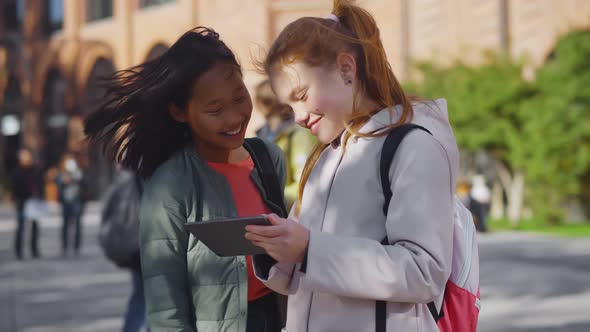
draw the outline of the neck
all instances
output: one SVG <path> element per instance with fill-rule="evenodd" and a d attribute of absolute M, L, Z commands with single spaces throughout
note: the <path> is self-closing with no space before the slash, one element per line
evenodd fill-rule
<path fill-rule="evenodd" d="M 205 144 L 201 144 L 195 143 L 195 149 L 198 155 L 204 160 L 208 162 L 219 163 L 238 163 L 244 160 L 249 156 L 247 151 L 243 146 L 233 149 L 221 149 L 218 147 L 213 147 Z"/>
<path fill-rule="evenodd" d="M 379 105 L 379 103 L 374 100 L 370 98 L 364 93 L 359 96 L 357 104 L 358 106 L 357 112 L 361 113 L 367 113 L 379 111 L 379 110 L 383 108 Z"/>

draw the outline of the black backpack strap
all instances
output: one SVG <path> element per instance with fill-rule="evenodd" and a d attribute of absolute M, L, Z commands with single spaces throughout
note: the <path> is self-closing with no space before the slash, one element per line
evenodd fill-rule
<path fill-rule="evenodd" d="M 376 303 L 376 332 L 386 332 L 386 302 L 384 301 L 378 300 Z"/>
<path fill-rule="evenodd" d="M 244 143 L 244 146 L 248 151 L 261 178 L 264 189 L 268 199 L 270 201 L 278 208 L 278 211 L 272 211 L 281 217 L 286 217 L 288 213 L 283 199 L 284 195 L 276 171 L 266 144 L 261 138 L 247 138 Z"/>
<path fill-rule="evenodd" d="M 376 303 L 376 332 L 386 332 L 386 302 L 381 300 L 377 300 Z M 381 242 L 382 245 L 389 245 L 388 240 L 386 236 Z"/>
<path fill-rule="evenodd" d="M 414 124 L 404 124 L 392 130 L 387 136 L 383 145 L 380 160 L 380 173 L 382 188 L 385 200 L 384 199 L 383 212 L 386 216 L 392 196 L 391 185 L 389 178 L 389 170 L 396 152 L 404 137 L 411 131 L 415 129 L 419 129 L 427 132 L 432 135 L 432 133 L 427 129 L 421 126 Z M 377 300 L 376 303 L 376 332 L 386 332 L 386 301 Z M 442 316 L 438 312 L 433 301 L 427 305 L 436 323 Z M 388 245 L 389 243 L 386 236 L 381 242 L 382 245 Z"/>
<path fill-rule="evenodd" d="M 276 170 L 265 142 L 262 139 L 254 137 L 245 139 L 244 146 L 248 151 L 262 180 L 262 184 L 266 193 L 268 200 L 272 202 L 278 210 L 274 212 L 281 217 L 286 218 L 288 214 L 284 201 L 284 196 Z M 286 321 L 287 297 L 283 295 L 277 294 L 277 317 L 281 326 L 285 326 Z M 267 273 L 276 262 L 273 258 L 268 255 L 255 255 L 252 259 L 264 262 L 260 265 L 265 265 Z"/>
<path fill-rule="evenodd" d="M 405 124 L 393 129 L 386 138 L 382 148 L 380 163 L 380 174 L 383 192 L 385 197 L 383 208 L 384 215 L 387 215 L 389 204 L 392 196 L 391 185 L 389 179 L 389 170 L 396 152 L 404 137 L 411 131 L 415 129 L 420 129 L 425 131 L 432 135 L 430 131 L 421 126 L 413 124 Z"/>
<path fill-rule="evenodd" d="M 435 321 L 435 322 L 439 323 L 437 322 L 443 317 L 443 313 L 442 306 L 440 312 L 438 311 L 434 302 L 431 302 L 427 304 L 427 306 L 431 314 Z"/>

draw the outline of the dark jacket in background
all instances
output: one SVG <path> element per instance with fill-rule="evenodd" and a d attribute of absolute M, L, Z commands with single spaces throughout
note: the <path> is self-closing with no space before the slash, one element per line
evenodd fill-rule
<path fill-rule="evenodd" d="M 12 177 L 12 190 L 13 199 L 18 202 L 23 202 L 28 199 L 34 197 L 41 198 L 43 195 L 43 178 L 40 171 L 36 168 L 31 166 L 32 167 L 18 167 L 13 170 Z"/>

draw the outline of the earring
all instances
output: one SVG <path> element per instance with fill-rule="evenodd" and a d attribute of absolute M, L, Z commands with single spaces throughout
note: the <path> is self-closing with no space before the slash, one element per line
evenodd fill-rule
<path fill-rule="evenodd" d="M 350 79 L 348 79 L 345 77 L 346 75 L 344 71 L 342 72 L 341 73 L 342 78 L 344 81 L 345 85 L 349 85 L 352 84 L 352 80 Z"/>

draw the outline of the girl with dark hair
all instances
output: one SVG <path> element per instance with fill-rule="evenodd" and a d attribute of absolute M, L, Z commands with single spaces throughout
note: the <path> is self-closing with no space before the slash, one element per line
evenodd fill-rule
<path fill-rule="evenodd" d="M 282 201 L 283 197 L 272 197 L 263 189 L 262 176 L 257 170 L 249 152 L 244 146 L 246 129 L 252 112 L 252 101 L 243 81 L 240 65 L 232 52 L 212 29 L 198 27 L 185 33 L 160 57 L 135 67 L 115 73 L 108 82 L 105 103 L 86 119 L 85 131 L 91 143 L 100 144 L 110 159 L 135 172 L 145 179 L 140 215 L 140 230 L 141 262 L 149 324 L 152 331 L 280 331 L 277 296 L 254 277 L 249 257 L 219 257 L 184 230 L 184 223 L 227 217 L 248 216 L 270 213 L 285 214 L 284 208 L 273 202 Z M 285 165 L 279 148 L 271 144 L 266 144 L 274 169 L 284 189 Z"/>

